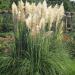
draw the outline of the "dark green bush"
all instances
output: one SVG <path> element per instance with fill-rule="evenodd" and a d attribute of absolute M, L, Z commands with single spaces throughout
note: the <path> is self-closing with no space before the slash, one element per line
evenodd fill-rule
<path fill-rule="evenodd" d="M 11 14 L 8 13 L 4 13 L 0 15 L 1 16 L 0 19 L 0 32 L 8 32 L 13 30 L 13 27 Z"/>
<path fill-rule="evenodd" d="M 9 9 L 10 5 L 10 1 L 12 0 L 0 0 L 0 9 Z"/>

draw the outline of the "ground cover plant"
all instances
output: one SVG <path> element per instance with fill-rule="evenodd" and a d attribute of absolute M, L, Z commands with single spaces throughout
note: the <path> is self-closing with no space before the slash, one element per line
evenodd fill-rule
<path fill-rule="evenodd" d="M 71 65 L 72 63 L 69 57 L 69 55 L 64 45 L 63 38 L 63 23 L 64 9 L 63 2 L 60 6 L 56 4 L 53 8 L 53 6 L 47 6 L 46 0 L 45 2 L 44 0 L 42 4 L 40 1 L 37 5 L 35 3 L 29 4 L 31 3 L 27 2 L 24 4 L 22 0 L 18 2 L 18 4 L 17 6 L 14 2 L 12 5 L 12 14 L 14 30 L 13 30 L 15 41 L 13 45 L 13 49 L 10 54 L 6 55 L 0 53 L 0 75 L 71 75 L 71 72 L 75 70 L 71 67 Z"/>

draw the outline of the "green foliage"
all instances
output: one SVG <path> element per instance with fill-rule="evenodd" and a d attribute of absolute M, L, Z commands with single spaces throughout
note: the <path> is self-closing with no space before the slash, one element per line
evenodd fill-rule
<path fill-rule="evenodd" d="M 11 14 L 7 13 L 3 13 L 5 14 L 1 14 L 0 17 L 0 32 L 6 32 L 13 31 L 13 27 Z"/>
<path fill-rule="evenodd" d="M 10 0 L 0 0 L 0 9 L 9 9 L 10 5 Z"/>
<path fill-rule="evenodd" d="M 70 0 L 64 0 L 64 6 L 66 11 L 72 11 L 73 8 L 71 4 Z"/>

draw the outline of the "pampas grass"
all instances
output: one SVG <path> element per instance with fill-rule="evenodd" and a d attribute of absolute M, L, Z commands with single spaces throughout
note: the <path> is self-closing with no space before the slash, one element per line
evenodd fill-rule
<path fill-rule="evenodd" d="M 14 2 L 12 5 L 12 12 L 14 27 L 14 32 L 15 42 L 13 48 L 14 46 L 14 50 L 12 51 L 10 57 L 9 55 L 5 56 L 3 54 L 0 58 L 1 59 L 0 64 L 0 74 L 3 75 L 36 75 L 69 75 L 70 70 L 71 72 L 71 68 L 70 64 L 71 62 L 69 58 L 67 53 L 66 53 L 62 39 L 63 39 L 63 23 L 64 7 L 62 3 L 60 6 L 57 5 L 53 7 L 51 6 L 47 6 L 46 0 L 42 3 L 39 2 L 37 5 L 34 3 L 31 4 L 28 2 L 27 1 L 25 5 L 22 0 L 21 0 L 17 6 Z M 17 16 L 14 16 L 15 15 Z"/>
<path fill-rule="evenodd" d="M 26 2 L 25 6 L 24 3 L 21 1 L 23 0 L 19 1 L 19 3 L 17 7 L 16 6 L 13 2 L 12 7 L 12 13 L 15 14 L 16 14 L 16 11 L 18 11 L 17 17 L 20 17 L 20 20 L 25 21 L 26 24 L 29 29 L 33 32 L 33 29 L 35 32 L 35 29 L 37 33 L 38 31 L 37 30 L 41 31 L 41 29 L 45 29 L 46 25 L 48 25 L 48 30 L 51 31 L 52 25 L 55 21 L 56 31 L 57 29 L 58 23 L 60 22 L 64 15 L 64 8 L 62 3 L 59 7 L 57 4 L 53 7 L 51 6 L 47 6 L 47 4 L 45 0 L 44 1 L 43 3 L 38 3 L 37 5 L 34 3 L 30 4 L 29 2 Z M 14 10 L 15 13 L 13 13 Z"/>

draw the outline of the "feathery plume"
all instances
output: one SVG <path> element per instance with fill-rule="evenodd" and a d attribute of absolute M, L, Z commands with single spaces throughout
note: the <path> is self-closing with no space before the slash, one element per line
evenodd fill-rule
<path fill-rule="evenodd" d="M 27 26 L 31 31 L 33 34 L 35 32 L 36 33 L 40 32 L 42 28 L 44 30 L 47 24 L 50 32 L 53 25 L 53 23 L 55 23 L 56 29 L 56 31 L 59 26 L 60 28 L 59 24 L 61 21 L 64 15 L 64 9 L 63 2 L 59 7 L 57 4 L 53 7 L 51 6 L 47 6 L 47 4 L 46 0 L 43 1 L 43 3 L 39 2 L 37 5 L 34 3 L 30 4 L 30 3 L 26 1 L 25 6 L 22 0 L 20 0 L 18 4 L 18 8 L 14 2 L 12 5 L 12 12 L 13 14 L 17 14 L 17 16 L 15 16 L 19 19 L 17 20 L 25 21 Z M 61 23 L 60 25 L 62 25 Z"/>
<path fill-rule="evenodd" d="M 13 2 L 12 7 L 12 13 L 14 14 L 18 14 L 18 9 L 16 4 L 14 3 L 16 2 Z"/>
<path fill-rule="evenodd" d="M 18 3 L 18 7 L 20 11 L 23 11 L 24 9 L 24 4 L 22 0 L 20 0 Z"/>

